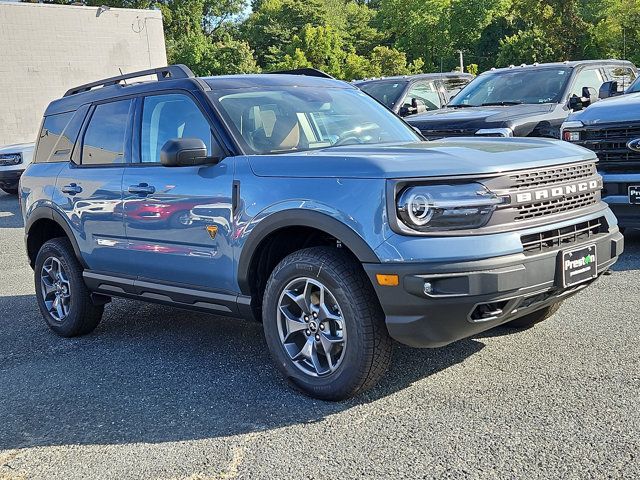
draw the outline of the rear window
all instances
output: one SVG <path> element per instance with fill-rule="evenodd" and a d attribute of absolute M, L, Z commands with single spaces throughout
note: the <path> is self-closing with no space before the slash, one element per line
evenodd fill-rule
<path fill-rule="evenodd" d="M 45 117 L 39 136 L 34 162 L 37 163 L 44 163 L 68 161 L 75 143 L 87 110 L 87 107 L 79 109 L 77 112 L 69 112 L 50 115 Z"/>
<path fill-rule="evenodd" d="M 126 134 L 128 127 L 129 116 L 132 100 L 121 100 L 97 105 L 84 135 L 82 154 L 82 165 L 104 165 L 125 163 L 125 144 Z"/>

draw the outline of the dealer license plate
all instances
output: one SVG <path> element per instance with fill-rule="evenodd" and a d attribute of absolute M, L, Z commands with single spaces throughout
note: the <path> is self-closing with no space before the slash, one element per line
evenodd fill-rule
<path fill-rule="evenodd" d="M 563 287 L 568 287 L 582 283 L 597 277 L 596 245 L 588 245 L 576 249 L 561 251 L 561 267 Z"/>

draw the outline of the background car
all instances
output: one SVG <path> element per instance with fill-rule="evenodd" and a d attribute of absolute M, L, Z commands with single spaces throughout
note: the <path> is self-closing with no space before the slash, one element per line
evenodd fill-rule
<path fill-rule="evenodd" d="M 18 186 L 19 180 L 27 165 L 31 164 L 34 150 L 34 143 L 24 143 L 22 144 L 17 144 L 0 147 L 0 189 L 9 194 L 16 195 L 18 191 Z"/>
<path fill-rule="evenodd" d="M 470 74 L 454 72 L 447 73 L 422 74 L 418 75 L 390 77 L 354 82 L 355 85 L 377 100 L 395 113 L 403 117 L 409 115 L 438 109 L 445 105 L 464 87 L 475 77 Z"/>
<path fill-rule="evenodd" d="M 570 116 L 562 127 L 562 135 L 563 139 L 594 151 L 599 158 L 598 169 L 603 178 L 603 198 L 617 216 L 621 228 L 640 228 L 640 93 L 628 92 L 624 95 L 604 100 Z M 636 83 L 640 91 L 640 84 Z"/>
<path fill-rule="evenodd" d="M 470 136 L 475 135 L 499 137 L 528 136 L 559 138 L 561 124 L 572 111 L 577 111 L 598 100 L 600 88 L 608 81 L 616 81 L 622 92 L 637 76 L 636 67 L 628 61 L 608 60 L 591 60 L 528 65 L 490 70 L 478 76 L 468 85 L 443 109 L 409 117 L 405 119 L 428 139 L 435 139 L 452 136 Z"/>

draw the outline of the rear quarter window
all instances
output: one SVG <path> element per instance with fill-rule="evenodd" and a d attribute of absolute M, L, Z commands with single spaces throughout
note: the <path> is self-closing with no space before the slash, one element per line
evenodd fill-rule
<path fill-rule="evenodd" d="M 45 117 L 43 123 L 39 136 L 34 161 L 36 163 L 45 163 L 69 161 L 72 150 L 78 136 L 80 129 L 88 108 L 83 107 L 76 111 L 50 115 Z"/>

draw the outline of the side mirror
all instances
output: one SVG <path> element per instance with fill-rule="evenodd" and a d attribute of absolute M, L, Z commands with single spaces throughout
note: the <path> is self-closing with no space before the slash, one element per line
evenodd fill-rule
<path fill-rule="evenodd" d="M 609 81 L 602 84 L 599 90 L 598 95 L 599 99 L 603 99 L 612 97 L 618 95 L 618 81 Z"/>
<path fill-rule="evenodd" d="M 583 103 L 583 107 L 585 108 L 598 100 L 598 93 L 595 88 L 591 87 L 583 87 L 582 90 Z"/>
<path fill-rule="evenodd" d="M 417 114 L 426 112 L 428 110 L 425 104 L 421 99 L 411 98 L 411 106 L 405 104 L 400 108 L 399 112 L 399 116 L 403 117 L 405 116 Z"/>
<path fill-rule="evenodd" d="M 160 153 L 161 165 L 169 167 L 194 166 L 219 163 L 220 157 L 207 157 L 207 148 L 203 140 L 196 138 L 175 138 L 167 141 L 163 146 Z"/>
<path fill-rule="evenodd" d="M 582 98 L 574 94 L 570 97 L 568 101 L 568 105 L 569 109 L 575 112 L 578 111 L 582 110 L 584 107 L 582 100 Z"/>
<path fill-rule="evenodd" d="M 425 104 L 424 101 L 420 100 L 421 99 L 412 98 L 411 102 L 413 111 L 414 114 L 418 114 L 426 112 L 428 109 Z"/>

